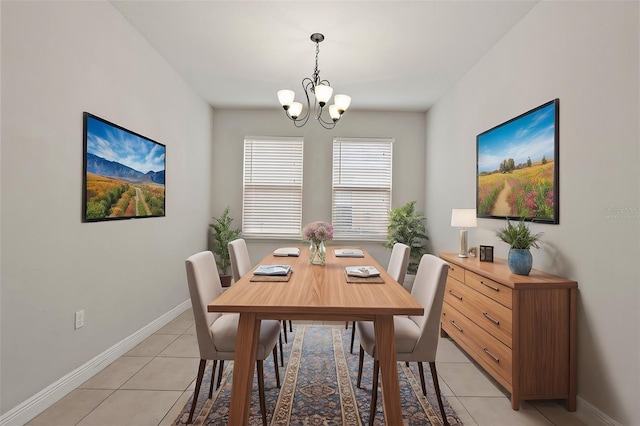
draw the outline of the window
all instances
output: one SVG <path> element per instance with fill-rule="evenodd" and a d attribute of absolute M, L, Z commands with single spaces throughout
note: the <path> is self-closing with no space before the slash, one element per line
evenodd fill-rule
<path fill-rule="evenodd" d="M 242 227 L 243 237 L 254 238 L 300 238 L 302 213 L 303 139 L 290 137 L 271 138 L 267 137 L 246 137 L 244 144 L 243 212 L 242 219 Z"/>
<path fill-rule="evenodd" d="M 334 138 L 333 145 L 332 221 L 334 228 L 334 238 L 340 240 L 354 239 L 380 241 L 385 240 L 387 235 L 388 217 L 391 206 L 392 172 L 392 155 L 393 139 L 360 138 L 356 139 Z"/>

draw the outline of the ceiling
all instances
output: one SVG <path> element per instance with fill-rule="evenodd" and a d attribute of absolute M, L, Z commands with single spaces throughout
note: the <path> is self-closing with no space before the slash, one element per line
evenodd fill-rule
<path fill-rule="evenodd" d="M 302 99 L 301 79 L 312 76 L 315 64 L 315 45 L 310 39 L 311 33 L 320 32 L 326 36 L 320 45 L 319 62 L 320 77 L 330 81 L 335 94 L 344 93 L 352 97 L 351 110 L 425 111 L 449 89 L 517 23 L 525 16 L 538 1 L 268 1 L 139 1 L 111 0 L 113 5 L 177 71 L 201 97 L 215 108 L 272 108 L 278 105 L 276 91 L 285 88 L 296 90 L 296 100 Z"/>

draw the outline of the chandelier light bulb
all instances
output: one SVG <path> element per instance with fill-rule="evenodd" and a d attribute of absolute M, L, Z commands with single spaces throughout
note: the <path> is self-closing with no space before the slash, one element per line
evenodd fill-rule
<path fill-rule="evenodd" d="M 331 97 L 334 89 L 327 85 L 319 84 L 314 88 L 316 98 L 319 103 L 321 107 L 324 107 Z"/>
<path fill-rule="evenodd" d="M 300 116 L 300 114 L 302 111 L 303 106 L 301 103 L 297 102 L 293 102 L 289 108 L 288 111 L 289 115 L 294 119 L 295 119 Z"/>
<path fill-rule="evenodd" d="M 349 105 L 350 107 L 351 97 L 343 94 L 339 94 L 335 96 L 335 103 L 337 107 L 341 114 L 348 109 Z"/>
<path fill-rule="evenodd" d="M 295 92 L 291 90 L 285 90 L 287 89 L 283 90 L 279 90 L 277 93 L 278 99 L 280 103 L 284 108 L 286 110 L 290 107 L 294 100 L 295 96 Z"/>
<path fill-rule="evenodd" d="M 335 122 L 339 120 L 341 115 L 339 111 L 337 106 L 334 104 L 329 107 L 329 112 L 331 119 Z"/>

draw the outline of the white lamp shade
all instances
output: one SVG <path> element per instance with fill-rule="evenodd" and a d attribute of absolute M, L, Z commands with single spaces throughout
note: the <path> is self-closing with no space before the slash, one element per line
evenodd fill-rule
<path fill-rule="evenodd" d="M 301 103 L 297 102 L 293 102 L 290 107 L 288 111 L 289 115 L 293 118 L 295 118 L 299 117 L 303 107 Z"/>
<path fill-rule="evenodd" d="M 452 227 L 477 227 L 476 209 L 452 209 L 451 224 Z"/>
<path fill-rule="evenodd" d="M 318 84 L 320 85 L 315 86 L 314 93 L 315 91 L 315 96 L 318 102 L 322 103 L 323 105 L 327 103 L 331 97 L 333 92 L 333 90 L 330 86 L 322 84 Z"/>
<path fill-rule="evenodd" d="M 351 101 L 351 97 L 347 95 L 341 94 L 339 94 L 335 96 L 335 104 L 339 110 L 343 112 L 346 111 L 349 106 Z"/>
<path fill-rule="evenodd" d="M 338 107 L 334 104 L 329 107 L 329 113 L 331 118 L 335 121 L 339 120 L 341 116 L 340 111 L 339 113 Z"/>
<path fill-rule="evenodd" d="M 281 105 L 284 106 L 289 106 L 293 103 L 295 96 L 295 92 L 291 90 L 285 90 L 279 90 L 277 93 L 278 99 Z"/>

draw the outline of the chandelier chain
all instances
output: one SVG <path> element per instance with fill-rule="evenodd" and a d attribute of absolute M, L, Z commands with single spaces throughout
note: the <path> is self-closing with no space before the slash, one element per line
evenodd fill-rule
<path fill-rule="evenodd" d="M 313 84 L 313 88 L 319 84 L 320 84 L 320 78 L 319 74 L 320 72 L 318 68 L 319 47 L 319 42 L 316 42 L 316 49 L 315 64 L 315 68 L 313 76 Z"/>

